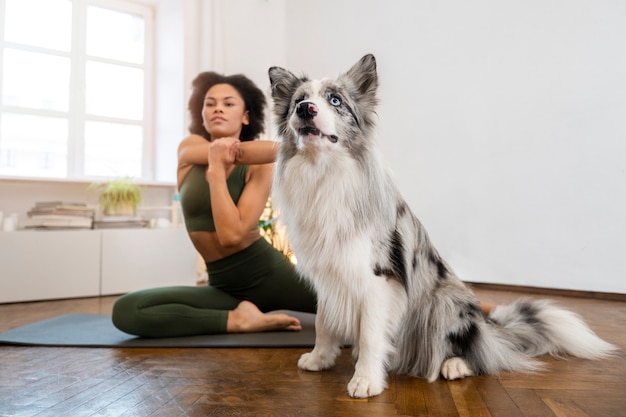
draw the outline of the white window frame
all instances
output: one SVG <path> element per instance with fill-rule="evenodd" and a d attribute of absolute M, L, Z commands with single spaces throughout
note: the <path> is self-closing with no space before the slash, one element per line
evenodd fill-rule
<path fill-rule="evenodd" d="M 143 128 L 143 154 L 140 181 L 153 181 L 155 174 L 154 103 L 155 67 L 154 60 L 155 42 L 155 7 L 142 1 L 120 0 L 70 0 L 72 4 L 72 41 L 70 53 L 6 42 L 4 38 L 4 18 L 0 19 L 0 73 L 3 67 L 3 59 L 4 51 L 6 47 L 21 50 L 71 58 L 71 63 L 69 112 L 63 112 L 7 106 L 0 102 L 0 112 L 9 112 L 18 114 L 61 117 L 66 117 L 68 122 L 67 176 L 58 180 L 101 180 L 106 178 L 84 176 L 84 150 L 85 146 L 84 135 L 86 121 L 99 121 L 138 125 Z M 138 123 L 116 118 L 91 115 L 86 113 L 85 92 L 85 69 L 88 60 L 103 63 L 121 65 L 132 68 L 141 68 L 144 72 L 144 90 L 143 121 Z M 144 64 L 137 64 L 90 56 L 86 52 L 86 19 L 88 6 L 95 6 L 139 15 L 144 18 Z M 0 0 L 0 16 L 5 16 L 5 0 Z M 49 179 L 44 177 L 31 177 L 35 180 Z M 2 94 L 2 85 L 0 81 L 0 98 Z"/>

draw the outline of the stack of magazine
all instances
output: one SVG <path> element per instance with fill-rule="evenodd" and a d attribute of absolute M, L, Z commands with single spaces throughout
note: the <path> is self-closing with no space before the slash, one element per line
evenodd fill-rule
<path fill-rule="evenodd" d="M 99 220 L 94 223 L 94 229 L 100 229 L 123 228 L 140 228 L 149 227 L 149 221 L 142 218 L 143 217 L 127 216 L 104 216 Z"/>
<path fill-rule="evenodd" d="M 28 218 L 24 220 L 22 226 L 27 229 L 92 229 L 96 210 L 96 207 L 90 207 L 85 203 L 81 203 L 58 201 L 44 201 L 42 202 L 36 202 L 34 207 L 28 213 Z"/>

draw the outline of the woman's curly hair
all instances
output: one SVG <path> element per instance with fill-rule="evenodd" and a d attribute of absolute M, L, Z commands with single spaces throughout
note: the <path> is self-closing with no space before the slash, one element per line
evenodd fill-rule
<path fill-rule="evenodd" d="M 266 100 L 264 93 L 248 78 L 241 74 L 231 75 L 227 76 L 213 72 L 202 72 L 192 81 L 192 92 L 188 104 L 188 109 L 190 112 L 191 122 L 189 129 L 190 133 L 200 135 L 209 140 L 211 139 L 210 133 L 205 129 L 203 124 L 202 111 L 204 105 L 205 95 L 210 88 L 217 84 L 229 84 L 238 91 L 245 103 L 245 108 L 249 113 L 249 125 L 243 125 L 240 138 L 241 141 L 249 141 L 258 137 L 264 130 L 264 115 Z"/>

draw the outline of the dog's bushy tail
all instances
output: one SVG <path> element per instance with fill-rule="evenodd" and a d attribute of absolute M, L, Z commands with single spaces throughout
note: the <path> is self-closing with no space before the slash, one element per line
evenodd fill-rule
<path fill-rule="evenodd" d="M 597 359 L 606 357 L 613 353 L 617 348 L 601 339 L 592 331 L 576 313 L 560 308 L 550 301 L 546 300 L 534 300 L 523 298 L 509 305 L 498 306 L 490 315 L 487 320 L 503 338 L 510 342 L 518 349 L 530 356 L 536 356 L 547 354 L 557 357 L 566 354 L 588 359 Z"/>
<path fill-rule="evenodd" d="M 568 355 L 589 359 L 597 359 L 609 356 L 618 348 L 601 339 L 590 329 L 576 313 L 560 308 L 550 301 L 522 298 L 509 305 L 498 306 L 486 319 L 477 310 L 477 303 L 470 308 L 463 308 L 453 316 L 446 314 L 419 314 L 409 315 L 409 321 L 418 325 L 407 327 L 407 331 L 398 339 L 398 353 L 393 367 L 397 372 L 417 376 L 423 376 L 432 382 L 440 376 L 442 363 L 448 358 L 459 357 L 465 361 L 474 374 L 496 374 L 503 371 L 524 372 L 534 372 L 542 369 L 542 363 L 534 357 L 547 354 L 557 357 Z"/>
<path fill-rule="evenodd" d="M 534 358 L 546 354 L 556 357 L 568 355 L 589 359 L 599 359 L 609 356 L 618 349 L 615 346 L 599 338 L 576 313 L 560 308 L 550 301 L 522 298 L 509 305 L 498 306 L 480 326 L 481 330 L 479 339 L 461 355 L 476 374 L 495 374 L 501 371 L 534 372 L 542 369 L 542 363 Z"/>

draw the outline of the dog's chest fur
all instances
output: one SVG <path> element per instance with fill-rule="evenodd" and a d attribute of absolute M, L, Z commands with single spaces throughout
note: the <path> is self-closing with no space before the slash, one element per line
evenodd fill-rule
<path fill-rule="evenodd" d="M 289 207 L 281 213 L 281 219 L 287 224 L 292 244 L 307 253 L 327 253 L 348 250 L 345 246 L 370 227 L 366 218 L 375 214 L 369 208 L 364 206 L 361 201 L 365 196 L 367 185 L 364 176 L 351 158 L 322 155 L 311 156 L 299 154 L 283 162 L 279 162 L 283 179 L 275 189 L 275 194 L 279 207 Z M 327 261 L 332 262 L 333 256 Z"/>
<path fill-rule="evenodd" d="M 308 254 L 298 261 L 298 269 L 308 278 L 314 279 L 313 283 L 318 291 L 323 291 L 323 287 L 330 287 L 336 292 L 338 287 L 344 287 L 354 294 L 354 288 L 364 288 L 363 282 L 353 282 L 371 276 L 373 268 L 387 255 L 380 248 L 386 245 L 390 231 L 394 226 L 395 213 L 392 205 L 388 204 L 392 199 L 391 189 L 384 181 L 386 176 L 369 172 L 348 155 L 339 152 L 330 156 L 325 154 L 311 155 L 301 152 L 286 160 L 279 160 L 277 170 L 281 174 L 274 192 L 279 206 L 286 208 L 279 214 L 287 226 L 290 241 L 296 254 Z M 347 296 L 339 295 L 345 304 Z M 387 204 L 379 204 L 383 200 Z"/>

